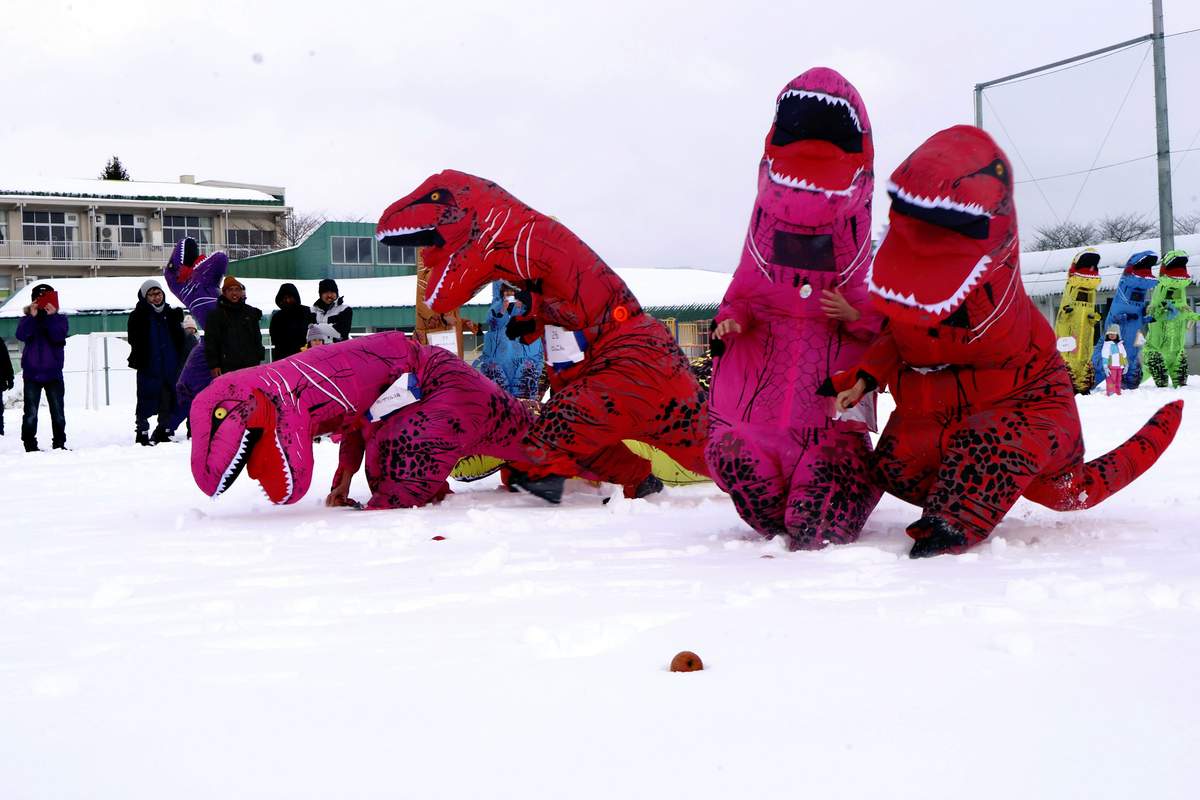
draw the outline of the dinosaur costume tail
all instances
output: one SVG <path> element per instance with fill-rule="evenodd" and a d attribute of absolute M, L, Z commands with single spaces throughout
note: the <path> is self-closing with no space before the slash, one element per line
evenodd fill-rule
<path fill-rule="evenodd" d="M 1098 458 L 1066 471 L 1034 481 L 1023 494 L 1028 499 L 1058 511 L 1080 510 L 1093 507 L 1123 488 L 1151 467 L 1172 441 L 1181 421 L 1183 401 L 1177 400 L 1160 408 L 1140 430 L 1117 448 Z"/>

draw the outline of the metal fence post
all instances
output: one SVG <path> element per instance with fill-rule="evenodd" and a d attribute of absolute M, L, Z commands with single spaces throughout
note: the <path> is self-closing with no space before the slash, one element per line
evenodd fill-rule
<path fill-rule="evenodd" d="M 104 336 L 103 341 L 104 365 L 105 402 L 106 407 L 111 405 L 110 400 L 109 368 L 108 347 L 108 341 L 109 337 Z"/>

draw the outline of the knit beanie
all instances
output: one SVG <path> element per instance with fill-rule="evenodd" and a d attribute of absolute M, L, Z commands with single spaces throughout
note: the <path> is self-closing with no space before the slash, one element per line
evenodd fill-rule
<path fill-rule="evenodd" d="M 191 328 L 194 330 L 198 330 L 198 326 L 193 316 L 189 314 L 184 316 L 182 322 L 182 326 L 185 330 Z"/>
<path fill-rule="evenodd" d="M 222 292 L 233 286 L 241 287 L 245 291 L 245 286 L 237 279 L 233 276 L 227 274 L 222 284 Z"/>
<path fill-rule="evenodd" d="M 330 278 L 320 280 L 317 294 L 323 294 L 327 292 L 339 293 L 336 281 Z"/>
<path fill-rule="evenodd" d="M 140 286 L 138 293 L 139 298 L 145 300 L 149 291 L 155 289 L 162 291 L 161 285 L 155 279 L 148 279 Z"/>

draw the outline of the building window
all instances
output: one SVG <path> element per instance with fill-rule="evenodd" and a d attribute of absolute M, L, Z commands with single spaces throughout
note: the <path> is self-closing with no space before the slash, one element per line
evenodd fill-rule
<path fill-rule="evenodd" d="M 377 263 L 384 265 L 397 265 L 416 266 L 416 248 L 407 246 L 393 246 L 377 243 Z"/>
<path fill-rule="evenodd" d="M 7 211 L 0 209 L 0 245 L 7 241 Z"/>
<path fill-rule="evenodd" d="M 331 247 L 331 262 L 335 264 L 372 264 L 372 250 L 371 245 L 373 241 L 371 237 L 343 237 L 336 236 L 330 237 Z"/>
<path fill-rule="evenodd" d="M 24 211 L 23 216 L 23 228 L 22 233 L 24 241 L 28 243 L 52 243 L 52 258 L 71 258 L 73 245 L 77 238 L 78 215 L 61 212 L 37 211 Z"/>
<path fill-rule="evenodd" d="M 229 256 L 234 259 L 243 258 L 264 253 L 274 248 L 275 244 L 275 232 L 271 230 L 243 229 L 232 229 L 227 231 L 227 240 L 226 244 Z"/>
<path fill-rule="evenodd" d="M 172 245 L 184 238 L 191 237 L 199 243 L 202 249 L 211 244 L 212 240 L 212 221 L 210 217 L 164 215 L 163 222 L 164 245 Z"/>
<path fill-rule="evenodd" d="M 146 217 L 129 214 L 106 213 L 97 216 L 97 232 L 96 240 L 102 244 L 123 245 L 139 245 L 145 243 Z"/>

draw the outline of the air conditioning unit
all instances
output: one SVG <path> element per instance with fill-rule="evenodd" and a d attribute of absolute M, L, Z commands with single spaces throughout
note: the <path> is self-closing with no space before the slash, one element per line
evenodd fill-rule
<path fill-rule="evenodd" d="M 97 257 L 102 258 L 113 259 L 119 257 L 119 246 L 117 241 L 118 231 L 114 226 L 102 225 L 98 227 L 98 232 Z"/>

